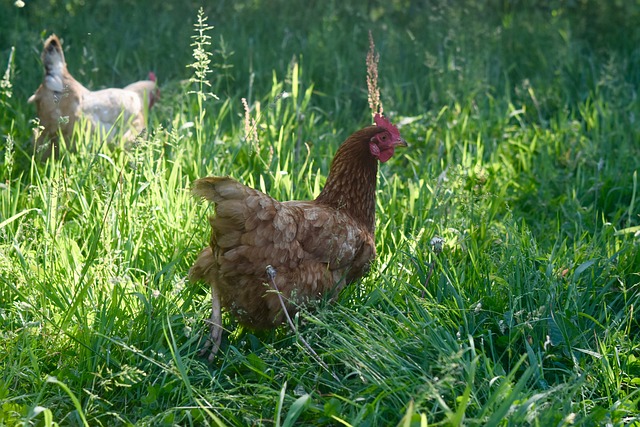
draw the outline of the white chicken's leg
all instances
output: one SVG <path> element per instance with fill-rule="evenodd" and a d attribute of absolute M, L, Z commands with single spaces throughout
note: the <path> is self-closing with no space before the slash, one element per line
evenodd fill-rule
<path fill-rule="evenodd" d="M 206 342 L 203 348 L 200 352 L 200 356 L 204 356 L 209 351 L 208 359 L 211 363 L 220 347 L 223 331 L 222 327 L 221 304 L 220 298 L 214 286 L 211 284 L 212 311 L 210 319 L 208 320 L 210 331 Z"/>

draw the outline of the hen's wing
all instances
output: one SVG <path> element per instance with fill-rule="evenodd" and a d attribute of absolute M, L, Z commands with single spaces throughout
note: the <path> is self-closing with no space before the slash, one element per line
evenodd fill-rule
<path fill-rule="evenodd" d="M 279 202 L 261 192 L 245 186 L 230 178 L 210 177 L 195 181 L 193 192 L 215 203 L 216 215 L 210 219 L 212 228 L 211 253 L 205 250 L 194 267 L 194 271 L 207 272 L 206 277 L 219 291 L 224 305 L 232 309 L 241 322 L 257 327 L 269 327 L 281 322 L 279 302 L 263 285 L 269 282 L 265 272 L 267 264 L 276 268 L 276 284 L 286 299 L 296 302 L 316 298 L 328 292 L 340 290 L 345 284 L 363 275 L 375 253 L 374 238 L 368 231 L 346 214 L 310 201 Z M 294 310 L 293 304 L 288 308 Z"/>

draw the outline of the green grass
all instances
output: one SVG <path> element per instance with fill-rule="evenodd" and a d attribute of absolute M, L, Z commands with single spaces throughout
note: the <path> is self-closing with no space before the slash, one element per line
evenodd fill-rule
<path fill-rule="evenodd" d="M 303 8 L 284 1 L 235 1 L 206 6 L 209 72 L 194 81 L 193 55 L 199 3 L 113 1 L 0 4 L 0 69 L 9 68 L 0 91 L 2 109 L 0 165 L 0 425 L 443 425 L 640 425 L 640 269 L 639 232 L 640 106 L 637 100 L 640 78 L 640 5 L 636 2 L 547 2 L 534 8 L 519 2 L 367 2 L 311 2 Z M 377 259 L 367 277 L 344 291 L 338 302 L 295 317 L 298 330 L 330 368 L 324 370 L 286 327 L 260 335 L 237 327 L 225 316 L 230 331 L 213 366 L 197 355 L 205 334 L 210 301 L 205 286 L 187 282 L 188 269 L 209 239 L 208 206 L 189 195 L 191 181 L 207 175 L 230 175 L 279 199 L 310 198 L 319 192 L 338 144 L 368 121 L 365 60 L 370 29 L 380 53 L 380 83 L 385 110 L 411 145 L 381 167 L 377 205 Z M 35 110 L 25 102 L 41 82 L 41 39 L 53 31 L 63 38 L 70 71 L 90 88 L 122 86 L 156 71 L 163 96 L 149 116 L 149 131 L 129 150 L 103 146 L 88 133 L 78 132 L 78 151 L 44 163 L 33 162 L 30 141 Z M 248 99 L 258 138 L 245 135 L 242 98 Z M 441 253 L 430 244 L 436 235 L 445 239 Z"/>

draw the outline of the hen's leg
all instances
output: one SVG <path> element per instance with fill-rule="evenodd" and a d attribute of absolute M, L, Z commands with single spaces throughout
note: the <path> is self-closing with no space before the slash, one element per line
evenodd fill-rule
<path fill-rule="evenodd" d="M 208 321 L 210 330 L 207 340 L 203 348 L 200 352 L 200 356 L 205 356 L 209 350 L 208 359 L 211 363 L 220 347 L 223 329 L 222 328 L 221 303 L 220 298 L 215 287 L 211 284 L 212 310 L 211 316 Z"/>

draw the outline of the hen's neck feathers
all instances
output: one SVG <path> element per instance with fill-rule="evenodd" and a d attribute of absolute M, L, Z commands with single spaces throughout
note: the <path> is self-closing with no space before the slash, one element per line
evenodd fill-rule
<path fill-rule="evenodd" d="M 382 131 L 382 127 L 370 126 L 352 134 L 340 147 L 333 159 L 325 186 L 314 202 L 333 207 L 338 210 L 349 213 L 354 219 L 361 222 L 373 234 L 375 226 L 375 200 L 378 160 L 371 155 L 369 148 L 369 142 L 373 136 Z"/>

